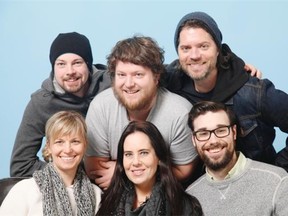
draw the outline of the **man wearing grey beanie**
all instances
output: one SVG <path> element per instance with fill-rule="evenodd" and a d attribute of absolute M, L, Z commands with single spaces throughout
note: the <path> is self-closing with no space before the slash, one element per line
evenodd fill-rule
<path fill-rule="evenodd" d="M 60 33 L 51 44 L 49 57 L 52 68 L 50 75 L 42 84 L 41 88 L 32 94 L 29 102 L 25 110 L 15 141 L 10 164 L 10 176 L 31 177 L 33 172 L 44 167 L 46 163 L 40 160 L 37 155 L 38 151 L 40 150 L 45 133 L 45 125 L 47 120 L 55 113 L 62 110 L 74 110 L 80 113 L 85 117 L 90 103 L 97 94 L 110 86 L 110 78 L 106 71 L 106 66 L 99 64 L 93 65 L 93 58 L 90 43 L 87 37 L 76 32 L 71 32 L 67 33 Z"/>
<path fill-rule="evenodd" d="M 288 138 L 285 146 L 280 152 L 276 153 L 273 143 L 275 136 L 275 131 L 274 127 L 278 127 L 283 132 L 288 132 L 288 95 L 284 92 L 275 88 L 273 84 L 270 80 L 266 79 L 261 80 L 246 73 L 244 69 L 245 63 L 231 51 L 227 44 L 222 44 L 222 34 L 217 24 L 213 18 L 204 12 L 193 12 L 186 15 L 181 19 L 176 28 L 174 39 L 175 48 L 179 58 L 167 66 L 168 73 L 167 80 L 167 86 L 170 91 L 182 95 L 193 104 L 202 101 L 211 101 L 224 103 L 234 111 L 239 121 L 241 128 L 241 133 L 237 142 L 237 149 L 242 151 L 246 157 L 256 160 L 276 165 L 282 167 L 288 172 Z"/>

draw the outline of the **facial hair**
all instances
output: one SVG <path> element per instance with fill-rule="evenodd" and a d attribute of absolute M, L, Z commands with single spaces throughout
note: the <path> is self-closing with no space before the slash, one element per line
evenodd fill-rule
<path fill-rule="evenodd" d="M 204 71 L 204 72 L 197 76 L 196 76 L 192 73 L 191 73 L 183 67 L 181 66 L 183 72 L 193 80 L 196 81 L 200 81 L 204 80 L 211 74 L 211 70 Z"/>
<path fill-rule="evenodd" d="M 199 155 L 202 160 L 208 169 L 215 171 L 218 171 L 226 167 L 231 161 L 233 157 L 233 151 L 226 150 L 223 158 L 219 161 L 215 161 L 211 160 L 204 152 L 206 151 L 200 150 L 203 152 L 199 152 L 197 148 L 197 150 Z M 216 147 L 223 147 L 223 145 L 228 145 L 226 144 L 222 144 L 218 142 L 216 143 L 212 143 L 214 144 L 209 145 L 209 148 Z M 203 149 L 205 146 L 202 147 L 202 148 Z"/>
<path fill-rule="evenodd" d="M 149 90 L 150 91 L 141 92 L 141 94 L 136 100 L 130 101 L 132 100 L 127 100 L 121 91 L 123 90 L 115 89 L 113 86 L 113 90 L 114 94 L 118 100 L 127 110 L 134 111 L 139 111 L 150 107 L 152 102 L 154 98 L 157 94 L 157 87 L 155 86 L 156 87 Z"/>

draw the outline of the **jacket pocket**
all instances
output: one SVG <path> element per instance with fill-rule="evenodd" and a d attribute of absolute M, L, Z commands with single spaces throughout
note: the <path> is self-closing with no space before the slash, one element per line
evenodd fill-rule
<path fill-rule="evenodd" d="M 257 129 L 258 124 L 256 120 L 252 119 L 243 119 L 245 120 L 241 119 L 243 120 L 239 120 L 240 128 L 240 137 L 245 137 L 251 133 L 256 127 Z"/>

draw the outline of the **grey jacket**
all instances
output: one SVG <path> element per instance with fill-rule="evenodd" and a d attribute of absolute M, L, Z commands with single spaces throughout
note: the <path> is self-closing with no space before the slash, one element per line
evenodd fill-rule
<path fill-rule="evenodd" d="M 90 78 L 90 86 L 85 96 L 81 98 L 69 93 L 60 93 L 55 90 L 53 83 L 53 78 L 54 74 L 52 70 L 50 77 L 43 81 L 41 88 L 32 94 L 29 102 L 25 110 L 15 141 L 12 153 L 10 167 L 10 176 L 23 176 L 28 177 L 32 176 L 33 172 L 42 168 L 46 163 L 40 160 L 37 154 L 41 148 L 42 142 L 45 135 L 45 124 L 49 117 L 55 113 L 62 110 L 74 110 L 80 112 L 85 117 L 90 103 L 95 96 L 96 95 L 103 90 L 111 86 L 110 78 L 106 70 L 106 66 L 99 64 L 93 66 L 93 73 Z"/>

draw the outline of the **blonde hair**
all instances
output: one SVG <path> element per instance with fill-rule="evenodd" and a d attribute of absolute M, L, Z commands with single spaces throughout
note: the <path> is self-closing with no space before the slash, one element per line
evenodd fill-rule
<path fill-rule="evenodd" d="M 46 143 L 42 151 L 42 155 L 45 161 L 48 162 L 50 157 L 51 157 L 51 154 L 48 149 L 48 145 L 50 141 L 55 139 L 60 136 L 65 136 L 74 133 L 80 134 L 80 135 L 83 139 L 85 142 L 85 148 L 87 145 L 87 127 L 84 119 L 82 115 L 79 113 L 75 111 L 61 111 L 54 114 L 50 117 L 46 123 L 45 130 L 46 139 Z"/>

